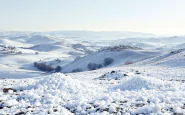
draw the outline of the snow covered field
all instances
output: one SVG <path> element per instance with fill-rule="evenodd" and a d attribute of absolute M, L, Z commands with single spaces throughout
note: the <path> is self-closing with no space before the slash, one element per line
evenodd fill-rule
<path fill-rule="evenodd" d="M 46 76 L 36 77 L 37 78 L 17 79 L 0 79 L 1 89 L 0 98 L 1 102 L 0 103 L 1 107 L 0 112 L 2 114 L 16 114 L 21 113 L 29 115 L 30 114 L 61 114 L 65 115 L 72 114 L 129 114 L 135 115 L 138 114 L 180 114 L 185 113 L 185 105 L 184 107 L 185 99 L 185 81 L 184 76 L 185 72 L 183 68 L 152 67 L 118 67 L 114 68 L 110 68 L 88 72 L 74 73 L 67 74 L 57 73 Z"/>
<path fill-rule="evenodd" d="M 137 42 L 137 38 L 119 40 L 111 41 L 105 41 L 97 42 L 84 40 L 85 37 L 93 38 L 93 34 L 102 36 L 99 38 L 105 38 L 109 35 L 120 35 L 120 33 L 112 33 L 107 35 L 107 33 L 86 33 L 84 37 L 82 33 L 76 32 L 72 34 L 74 32 L 29 33 L 31 32 L 23 33 L 6 32 L 8 33 L 0 33 L 0 115 L 44 115 L 48 114 L 55 115 L 110 115 L 108 114 L 117 115 L 181 115 L 185 114 L 185 60 L 185 52 L 182 41 L 184 39 L 181 35 L 180 42 L 174 39 L 178 37 L 169 37 L 168 41 L 173 40 L 174 44 L 167 43 L 167 38 L 161 38 L 160 45 L 156 46 L 158 38 L 141 38 Z M 60 72 L 50 71 L 51 72 L 42 71 L 34 67 L 34 62 L 43 62 L 53 67 L 60 66 L 63 68 Z M 99 69 L 91 71 L 88 71 L 87 65 L 91 62 L 98 64 L 102 64 L 104 59 L 108 57 L 114 58 L 114 62 L 107 66 L 103 66 Z M 115 49 L 115 47 L 107 48 L 112 43 L 119 45 L 129 45 L 135 47 L 143 46 L 142 49 L 119 49 L 121 48 Z M 76 68 L 80 68 L 81 72 L 69 73 Z M 126 64 L 127 61 L 132 61 L 132 63 Z M 75 35 L 77 37 L 72 39 Z M 179 47 L 183 49 L 178 49 Z"/>

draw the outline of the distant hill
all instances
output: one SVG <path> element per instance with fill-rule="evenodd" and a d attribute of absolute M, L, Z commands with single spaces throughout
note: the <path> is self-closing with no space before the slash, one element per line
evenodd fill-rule
<path fill-rule="evenodd" d="M 122 65 L 128 62 L 135 62 L 135 61 L 140 59 L 158 55 L 160 54 L 160 52 L 156 50 L 144 50 L 137 48 L 132 47 L 118 48 L 112 47 L 112 50 L 109 46 L 109 48 L 104 49 L 86 56 L 77 60 L 74 61 L 65 66 L 64 65 L 63 72 L 70 72 L 77 68 L 83 71 L 85 71 L 90 70 L 87 67 L 88 64 L 90 63 L 103 64 L 105 58 L 112 58 L 114 60 L 111 64 L 107 66 L 102 66 L 104 67 L 108 67 L 113 66 Z"/>

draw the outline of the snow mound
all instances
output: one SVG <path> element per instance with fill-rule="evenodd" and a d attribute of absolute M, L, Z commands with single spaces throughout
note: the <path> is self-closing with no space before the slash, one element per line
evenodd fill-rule
<path fill-rule="evenodd" d="M 119 71 L 112 71 L 104 74 L 97 78 L 95 79 L 102 80 L 114 80 L 112 79 L 116 80 L 120 80 L 120 79 L 133 76 L 135 74 L 132 72 L 128 72 L 117 70 Z"/>
<path fill-rule="evenodd" d="M 61 73 L 56 73 L 45 77 L 39 78 L 37 82 L 35 82 L 31 85 L 27 86 L 26 90 L 27 89 L 31 89 L 44 91 L 59 90 L 63 92 L 74 93 L 79 92 L 77 91 L 85 89 L 83 88 L 86 84 L 75 79 L 72 79 L 71 77 Z"/>
<path fill-rule="evenodd" d="M 74 79 L 69 76 L 65 75 L 61 73 L 56 73 L 48 76 L 42 77 L 37 78 L 36 81 L 26 86 L 23 84 L 15 89 L 22 90 L 21 96 L 20 94 L 17 98 L 20 101 L 24 101 L 26 104 L 31 105 L 31 108 L 39 107 L 39 110 L 35 110 L 34 113 L 37 114 L 45 113 L 56 114 L 68 115 L 70 114 L 66 114 L 66 111 L 71 114 L 75 111 L 74 110 L 77 106 L 82 109 L 88 105 L 90 99 L 97 96 L 100 97 L 101 95 L 98 91 L 102 89 L 100 88 L 98 89 L 99 86 L 97 84 L 96 86 L 88 82 L 83 82 L 76 79 Z M 18 107 L 19 106 L 28 106 L 23 103 L 19 103 Z M 55 112 L 53 111 L 58 110 Z"/>
<path fill-rule="evenodd" d="M 129 78 L 127 80 L 123 80 L 119 85 L 115 87 L 115 89 L 126 90 L 139 90 L 144 89 L 149 90 L 154 89 L 158 90 L 159 89 L 164 88 L 170 85 L 170 84 L 162 80 L 150 77 L 142 76 L 137 76 Z"/>

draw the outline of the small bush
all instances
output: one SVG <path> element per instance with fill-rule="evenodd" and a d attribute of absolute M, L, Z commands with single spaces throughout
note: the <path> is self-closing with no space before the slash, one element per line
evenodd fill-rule
<path fill-rule="evenodd" d="M 37 67 L 37 64 L 39 63 L 35 62 L 34 63 L 34 67 Z"/>
<path fill-rule="evenodd" d="M 11 50 L 16 50 L 16 47 L 14 46 L 8 46 L 8 49 Z"/>
<path fill-rule="evenodd" d="M 172 54 L 176 52 L 174 51 L 169 52 Z"/>
<path fill-rule="evenodd" d="M 82 70 L 78 68 L 74 69 L 73 68 L 72 72 L 81 72 Z"/>
<path fill-rule="evenodd" d="M 102 67 L 102 64 L 90 63 L 87 65 L 87 68 L 90 70 L 94 70 L 98 69 Z"/>
<path fill-rule="evenodd" d="M 58 58 L 54 60 L 58 62 L 60 63 L 62 61 Z"/>
<path fill-rule="evenodd" d="M 21 54 L 23 53 L 20 51 L 16 53 Z"/>
<path fill-rule="evenodd" d="M 59 72 L 63 69 L 62 68 L 61 66 L 57 66 L 55 69 L 55 72 Z"/>
<path fill-rule="evenodd" d="M 114 59 L 110 58 L 105 58 L 104 61 L 103 65 L 106 66 L 111 65 L 109 64 L 113 63 Z"/>
<path fill-rule="evenodd" d="M 81 59 L 81 58 L 82 57 L 78 56 L 73 60 L 75 61 Z"/>
<path fill-rule="evenodd" d="M 99 69 L 103 67 L 103 65 L 101 64 L 97 64 L 97 69 Z"/>
<path fill-rule="evenodd" d="M 89 63 L 87 66 L 88 69 L 91 70 L 95 70 L 96 66 L 96 64 L 94 63 Z"/>

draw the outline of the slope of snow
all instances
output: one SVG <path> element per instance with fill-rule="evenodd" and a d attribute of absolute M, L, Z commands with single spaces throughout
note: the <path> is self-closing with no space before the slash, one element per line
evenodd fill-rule
<path fill-rule="evenodd" d="M 35 68 L 34 69 L 33 64 L 34 62 L 43 61 L 41 62 L 51 63 L 55 61 L 56 59 L 60 59 L 62 63 L 58 64 L 57 64 L 53 66 L 57 66 L 59 65 L 63 66 L 74 60 L 74 59 L 78 57 L 87 55 L 100 48 L 102 46 L 97 46 L 97 44 L 95 43 L 90 42 L 78 41 L 70 39 L 53 37 L 45 35 L 31 34 L 22 34 L 17 33 L 17 35 L 14 35 L 15 33 L 12 35 L 7 33 L 7 35 L 5 34 L 4 33 L 5 37 L 0 39 L 0 64 L 4 64 L 12 67 L 25 69 L 32 70 L 39 70 Z M 4 48 L 5 46 L 8 47 L 8 46 L 15 47 L 15 49 L 12 49 Z"/>
<path fill-rule="evenodd" d="M 21 79 L 25 78 L 23 79 L 28 78 L 37 77 L 41 75 L 45 75 L 45 73 L 43 72 L 33 71 L 31 70 L 17 69 L 16 68 L 5 65 L 0 64 L 0 69 L 1 67 L 0 72 L 0 79 Z"/>
<path fill-rule="evenodd" d="M 55 37 L 46 36 L 38 35 L 34 35 L 36 36 L 32 36 L 28 38 L 27 38 L 26 42 L 32 44 L 38 45 L 39 44 L 44 44 L 53 43 L 57 41 L 59 39 L 53 38 Z"/>
<path fill-rule="evenodd" d="M 158 44 L 156 47 L 156 45 L 149 43 L 137 42 L 133 41 L 129 41 L 122 39 L 124 40 L 116 40 L 111 43 L 113 45 L 125 45 L 129 46 L 142 48 L 145 49 L 154 49 L 160 46 Z"/>
<path fill-rule="evenodd" d="M 16 41 L 3 38 L 0 38 L 0 45 L 9 46 L 23 47 L 28 47 L 32 45 L 28 44 L 27 44 L 19 42 Z"/>
<path fill-rule="evenodd" d="M 185 43 L 181 43 L 183 44 L 179 44 L 173 47 L 175 49 L 184 49 L 185 47 Z"/>
<path fill-rule="evenodd" d="M 184 67 L 185 59 L 185 49 L 181 49 L 173 51 L 172 51 L 166 54 L 162 55 L 152 58 L 139 62 L 136 64 L 137 66 L 137 64 L 142 65 L 161 65 L 165 66 L 180 67 Z"/>
<path fill-rule="evenodd" d="M 58 54 L 48 53 L 43 53 L 43 52 L 38 54 L 37 56 L 35 53 L 36 52 L 24 53 L 23 51 L 23 54 L 13 55 L 8 55 L 0 57 L 0 63 L 3 64 L 8 65 L 14 67 L 21 68 L 19 67 L 24 67 L 24 65 L 31 64 L 33 67 L 33 63 L 36 61 L 43 60 L 41 61 L 47 60 L 45 61 L 53 60 L 59 58 L 66 57 L 65 54 L 64 54 L 60 56 L 56 55 Z M 51 54 L 52 56 L 52 57 L 50 56 Z"/>
<path fill-rule="evenodd" d="M 74 39 L 83 40 L 89 39 L 90 41 L 105 40 L 111 40 L 127 38 L 138 37 L 145 37 L 143 38 L 150 37 L 154 37 L 156 36 L 150 33 L 145 33 L 135 32 L 131 32 L 111 31 L 113 32 L 109 31 L 52 31 L 54 32 L 50 32 L 38 33 L 37 34 L 49 35 L 59 37 L 63 37 L 70 38 Z"/>
<path fill-rule="evenodd" d="M 110 42 L 110 45 L 126 45 L 140 47 L 146 49 L 154 49 L 158 48 L 156 49 L 166 50 L 170 50 L 175 48 L 176 49 L 184 48 L 182 43 L 184 43 L 185 41 L 185 36 L 170 36 L 168 37 L 161 37 L 145 38 L 138 38 L 140 37 L 132 38 L 120 39 L 114 40 Z"/>
<path fill-rule="evenodd" d="M 134 42 L 132 41 L 137 42 L 150 43 L 165 44 L 180 44 L 185 42 L 185 36 L 171 36 L 167 37 L 159 37 L 145 38 L 141 38 L 137 37 L 135 38 L 131 38 L 123 39 L 126 41 L 130 41 Z"/>
<path fill-rule="evenodd" d="M 185 71 L 184 67 L 185 63 L 185 49 L 175 50 L 164 54 L 164 52 L 160 50 L 150 50 L 133 48 L 129 49 L 104 49 L 97 51 L 100 48 L 109 44 L 113 45 L 113 41 L 101 41 L 108 39 L 122 39 L 127 36 L 133 37 L 137 38 L 132 38 L 124 39 L 123 42 L 133 46 L 140 46 L 151 49 L 160 48 L 171 48 L 184 41 L 185 40 L 183 36 L 179 37 L 177 36 L 162 38 L 138 38 L 139 35 L 147 37 L 152 35 L 150 34 L 143 35 L 142 33 L 102 32 L 67 31 L 62 32 L 8 32 L 0 33 L 0 115 L 4 115 L 8 114 L 13 115 L 19 115 L 23 114 L 30 115 L 34 114 L 69 115 L 116 115 L 137 115 L 141 114 L 146 115 L 183 115 L 185 112 Z M 103 60 L 108 57 L 114 58 L 114 62 L 104 68 L 98 69 L 99 70 L 62 74 L 64 73 L 41 72 L 33 66 L 33 62 L 45 62 L 55 67 L 58 65 L 62 65 L 64 72 L 70 72 L 74 69 L 79 68 L 87 71 L 87 63 L 92 62 L 98 64 L 103 64 Z M 15 47 L 16 52 L 10 49 L 3 48 L 10 45 Z M 128 65 L 124 64 L 129 61 L 135 62 L 134 64 Z M 84 56 L 73 61 L 77 56 Z M 86 39 L 92 39 L 89 41 L 82 41 Z M 92 50 L 97 52 L 90 54 Z M 94 41 L 98 39 L 98 43 Z"/>
<path fill-rule="evenodd" d="M 103 60 L 106 58 L 110 58 L 114 59 L 114 62 L 110 65 L 109 66 L 121 65 L 128 61 L 129 61 L 133 62 L 142 58 L 145 58 L 158 55 L 160 54 L 160 52 L 156 50 L 157 51 L 147 50 L 134 50 L 124 49 L 126 50 L 116 51 L 107 51 L 105 50 L 96 52 L 92 54 L 86 56 L 78 60 L 76 60 L 71 63 L 70 63 L 64 67 L 63 72 L 70 72 L 74 69 L 78 68 L 84 71 L 86 71 L 88 70 L 87 66 L 90 62 L 98 64 L 103 64 Z"/>
<path fill-rule="evenodd" d="M 158 73 L 153 68 L 129 67 L 117 67 L 115 68 L 111 68 L 93 71 L 66 75 L 58 73 L 47 76 L 37 77 L 38 78 L 16 80 L 14 79 L 5 79 L 0 80 L 0 101 L 1 99 L 0 105 L 2 109 L 0 109 L 0 113 L 5 114 L 17 114 L 21 112 L 28 114 L 62 114 L 66 115 L 73 114 L 94 114 L 92 115 L 101 114 L 167 114 L 181 114 L 185 112 L 184 105 L 185 96 L 184 89 L 185 85 L 183 79 L 170 81 L 164 78 L 159 74 L 157 78 L 150 76 L 144 76 L 144 74 L 154 74 Z M 103 80 L 95 79 L 98 75 L 104 74 L 111 71 L 109 70 L 113 70 L 123 72 L 125 70 L 132 73 L 132 71 L 140 71 L 140 75 L 136 73 L 124 78 L 119 80 Z M 2 90 L 5 88 L 10 88 L 7 93 Z M 158 67 L 157 70 L 163 71 L 163 68 Z M 184 73 L 183 69 L 179 69 L 179 72 Z M 152 73 L 148 73 L 149 70 L 154 72 Z M 173 69 L 169 69 L 168 71 L 173 71 Z M 115 78 L 113 73 L 112 77 Z M 145 71 L 141 70 L 145 68 Z"/>
<path fill-rule="evenodd" d="M 59 49 L 60 47 L 55 45 L 47 44 L 43 44 L 41 45 L 37 45 L 30 48 L 28 48 L 36 51 L 44 51 L 46 52 L 49 51 L 47 52 Z"/>

